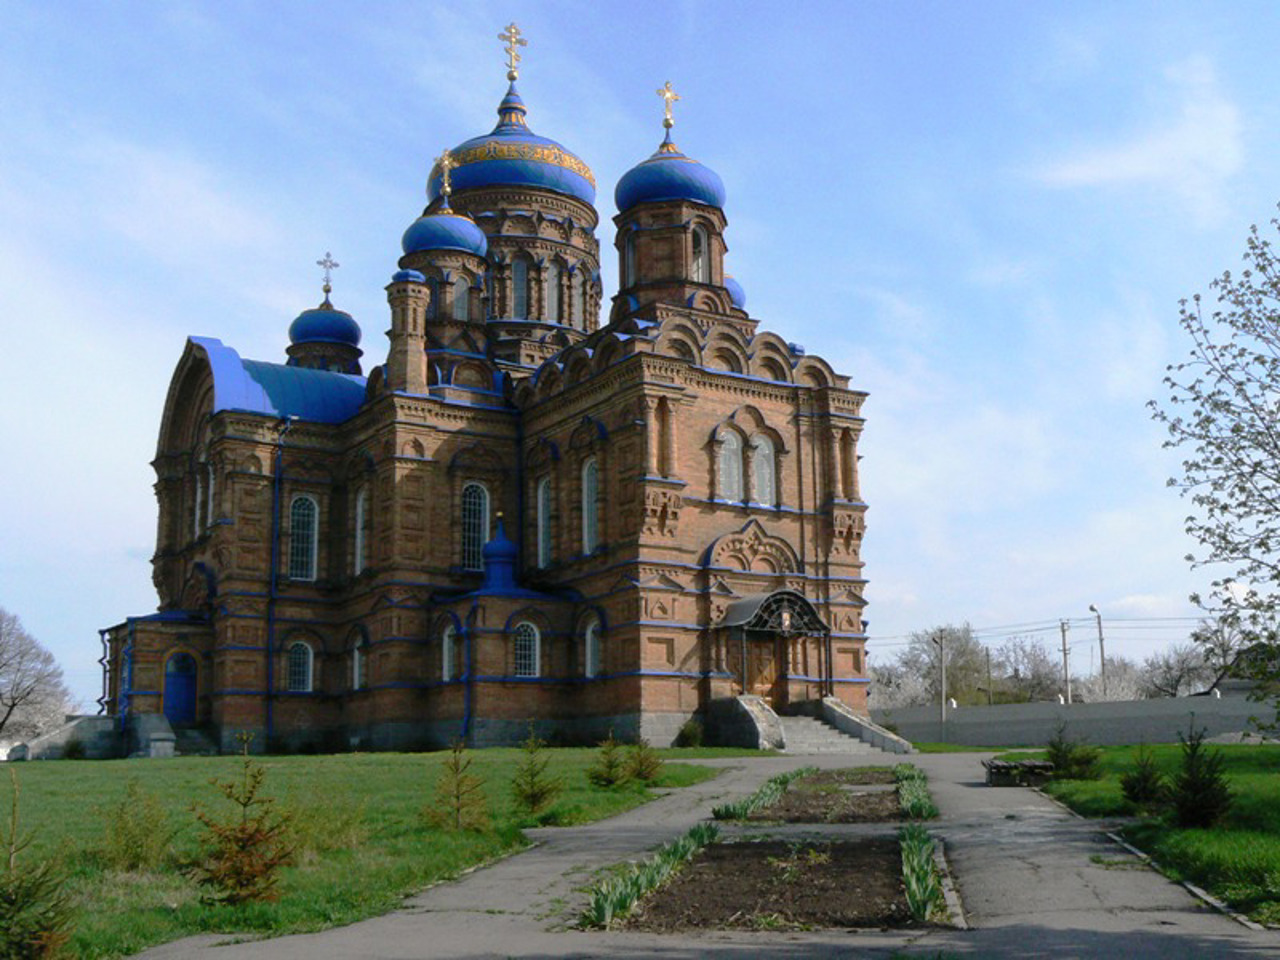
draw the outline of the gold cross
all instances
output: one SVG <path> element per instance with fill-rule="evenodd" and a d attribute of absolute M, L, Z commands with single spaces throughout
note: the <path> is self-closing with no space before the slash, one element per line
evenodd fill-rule
<path fill-rule="evenodd" d="M 508 79 L 514 81 L 518 75 L 518 64 L 521 58 L 517 48 L 527 46 L 528 42 L 521 36 L 521 32 L 518 26 L 512 21 L 497 38 L 505 42 L 508 59 Z"/>
<path fill-rule="evenodd" d="M 656 92 L 664 101 L 664 127 L 669 128 L 673 127 L 674 121 L 672 115 L 672 103 L 682 98 L 674 91 L 669 80 L 665 83 L 663 88 L 659 88 Z"/>
<path fill-rule="evenodd" d="M 331 284 L 331 271 L 341 265 L 338 262 L 334 261 L 330 252 L 327 251 L 323 259 L 316 261 L 316 265 L 324 268 L 324 281 L 323 290 L 327 298 L 332 289 Z"/>
<path fill-rule="evenodd" d="M 447 148 L 435 162 L 441 171 L 442 181 L 441 193 L 446 199 L 450 196 L 451 192 L 450 172 L 454 165 L 452 154 Z"/>

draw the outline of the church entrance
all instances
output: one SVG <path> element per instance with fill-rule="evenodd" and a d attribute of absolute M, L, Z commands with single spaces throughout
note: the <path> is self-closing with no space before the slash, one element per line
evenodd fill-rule
<path fill-rule="evenodd" d="M 194 657 L 187 653 L 179 652 L 171 656 L 166 663 L 163 698 L 164 715 L 172 726 L 186 725 L 194 722 L 196 718 L 197 666 Z"/>
<path fill-rule="evenodd" d="M 803 595 L 791 590 L 780 590 L 772 593 L 745 597 L 731 603 L 726 610 L 721 626 L 728 628 L 727 646 L 724 650 L 726 666 L 737 677 L 742 693 L 760 696 L 776 710 L 786 707 L 793 670 L 788 653 L 800 638 L 822 638 L 818 650 L 828 650 L 829 631 L 810 603 Z M 829 679 L 829 656 L 822 656 L 821 677 Z"/>

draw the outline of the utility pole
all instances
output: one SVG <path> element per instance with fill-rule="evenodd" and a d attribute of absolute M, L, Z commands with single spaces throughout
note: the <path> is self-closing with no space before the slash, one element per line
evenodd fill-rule
<path fill-rule="evenodd" d="M 1060 620 L 1060 626 L 1062 645 L 1063 668 L 1066 704 L 1070 705 L 1072 701 L 1072 697 L 1069 662 L 1069 649 L 1067 641 L 1068 625 L 1067 620 Z"/>
<path fill-rule="evenodd" d="M 945 740 L 946 706 L 946 695 L 947 691 L 946 680 L 946 647 L 945 642 L 946 636 L 945 631 L 940 629 L 929 639 L 939 647 L 940 673 L 940 721 L 943 726 Z"/>
<path fill-rule="evenodd" d="M 1102 691 L 1103 700 L 1106 700 L 1107 695 L 1106 663 L 1104 638 L 1101 614 L 1095 605 L 1091 604 L 1088 609 L 1095 614 L 1098 635 L 1100 659 L 1100 667 Z"/>
<path fill-rule="evenodd" d="M 990 647 L 985 647 L 986 662 L 987 684 L 988 702 L 989 706 L 993 704 L 992 680 L 991 659 Z"/>

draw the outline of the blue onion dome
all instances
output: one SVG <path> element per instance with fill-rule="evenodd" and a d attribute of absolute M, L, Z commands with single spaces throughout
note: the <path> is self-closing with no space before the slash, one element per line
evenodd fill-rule
<path fill-rule="evenodd" d="M 721 178 L 713 170 L 682 154 L 672 141 L 669 129 L 663 142 L 653 155 L 630 170 L 620 179 L 615 190 L 615 202 L 619 212 L 623 212 L 642 202 L 685 200 L 722 208 L 725 201 L 725 190 Z"/>
<path fill-rule="evenodd" d="M 525 118 L 527 111 L 513 81 L 498 108 L 499 122 L 489 134 L 467 140 L 450 151 L 454 164 L 451 175 L 452 188 L 459 191 L 492 186 L 521 186 L 541 188 L 573 197 L 588 204 L 594 204 L 596 192 L 594 175 L 584 162 L 555 141 L 534 134 L 527 125 Z M 438 165 L 433 167 L 428 181 L 428 196 L 433 201 L 441 195 L 442 175 Z"/>
<path fill-rule="evenodd" d="M 354 347 L 358 345 L 362 336 L 360 327 L 351 315 L 334 307 L 329 300 L 329 291 L 326 283 L 325 300 L 316 308 L 303 311 L 291 323 L 288 333 L 291 344 L 312 343 L 338 343 Z"/>
<path fill-rule="evenodd" d="M 394 283 L 405 282 L 426 283 L 426 276 L 417 270 L 407 269 L 402 269 L 395 272 L 390 281 Z"/>
<path fill-rule="evenodd" d="M 724 286 L 729 292 L 733 306 L 738 309 L 746 311 L 746 298 L 744 289 L 736 279 L 726 274 L 724 278 Z"/>
<path fill-rule="evenodd" d="M 402 248 L 405 254 L 430 250 L 458 250 L 483 257 L 487 254 L 487 239 L 484 233 L 471 218 L 453 213 L 446 200 L 436 211 L 421 216 L 409 226 L 402 238 Z"/>
<path fill-rule="evenodd" d="M 482 547 L 482 558 L 487 563 L 495 561 L 505 561 L 514 563 L 518 556 L 519 551 L 517 545 L 507 537 L 503 520 L 500 514 L 497 521 L 497 530 L 493 538 Z"/>

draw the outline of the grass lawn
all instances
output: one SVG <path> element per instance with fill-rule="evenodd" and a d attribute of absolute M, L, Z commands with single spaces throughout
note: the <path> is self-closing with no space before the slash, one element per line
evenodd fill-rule
<path fill-rule="evenodd" d="M 938 753 L 960 753 L 983 752 L 994 752 L 1006 750 L 1006 747 L 992 746 L 975 746 L 960 744 L 929 742 L 913 742 L 912 746 L 919 752 L 927 754 Z"/>
<path fill-rule="evenodd" d="M 1212 745 L 1208 748 L 1222 753 L 1235 802 L 1224 822 L 1212 829 L 1180 829 L 1170 825 L 1163 816 L 1148 816 L 1123 831 L 1129 840 L 1155 858 L 1169 874 L 1206 888 L 1236 909 L 1261 922 L 1280 923 L 1280 745 Z M 1136 747 L 1102 747 L 1099 765 L 1103 775 L 1098 781 L 1061 781 L 1048 784 L 1044 789 L 1084 816 L 1097 817 L 1140 814 L 1124 799 L 1118 777 L 1132 766 Z M 1150 747 L 1161 770 L 1171 778 L 1180 767 L 1181 747 L 1176 744 Z"/>
<path fill-rule="evenodd" d="M 448 753 L 262 757 L 267 772 L 262 791 L 294 816 L 295 864 L 283 870 L 278 901 L 231 907 L 201 904 L 201 891 L 188 871 L 201 852 L 202 830 L 191 811 L 193 803 L 223 820 L 231 815 L 231 805 L 209 781 L 234 779 L 242 770 L 239 757 L 183 758 L 169 760 L 67 761 L 14 764 L 20 784 L 21 831 L 34 839 L 23 856 L 31 861 L 51 859 L 66 873 L 75 916 L 71 953 L 83 957 L 116 957 L 197 932 L 295 933 L 344 924 L 394 909 L 405 896 L 477 864 L 521 848 L 526 844 L 508 786 L 522 752 L 514 748 L 470 751 L 471 772 L 483 778 L 494 827 L 485 833 L 443 831 L 427 825 L 420 812 L 433 800 L 437 774 Z M 171 836 L 165 861 L 150 871 L 122 872 L 107 864 L 102 840 L 110 806 L 119 805 L 132 779 L 164 810 L 151 828 Z M 550 749 L 550 771 L 564 787 L 547 820 L 564 826 L 620 814 L 654 795 L 638 784 L 600 790 L 585 777 L 597 751 L 588 749 Z M 685 787 L 716 775 L 713 768 L 668 761 L 657 787 Z M 658 752 L 666 758 L 760 755 L 756 752 L 706 749 Z M 0 810 L 7 812 L 12 798 L 8 770 L 0 767 Z"/>

